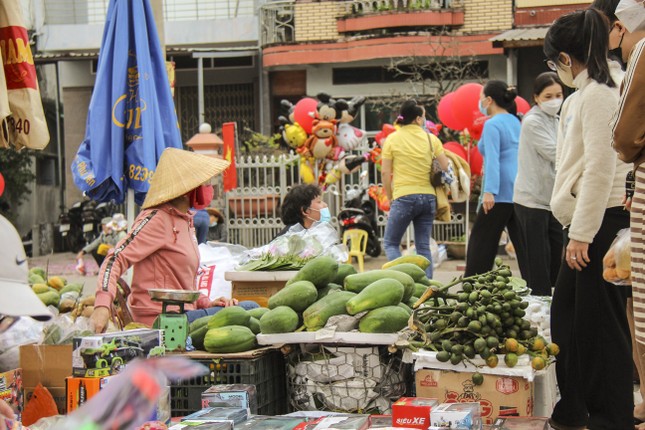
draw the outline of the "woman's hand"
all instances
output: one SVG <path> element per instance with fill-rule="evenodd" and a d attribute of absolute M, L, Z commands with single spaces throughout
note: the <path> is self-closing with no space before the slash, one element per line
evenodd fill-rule
<path fill-rule="evenodd" d="M 5 430 L 6 428 L 5 423 L 5 419 L 15 420 L 15 416 L 13 411 L 9 405 L 3 400 L 0 399 L 0 430 Z"/>
<path fill-rule="evenodd" d="M 627 197 L 627 195 L 626 194 L 623 198 L 622 204 L 624 205 L 624 209 L 628 211 L 631 211 L 632 202 L 632 198 L 631 197 Z"/>
<path fill-rule="evenodd" d="M 239 301 L 237 299 L 231 298 L 233 299 L 228 299 L 224 297 L 220 297 L 220 298 L 214 300 L 210 303 L 210 307 L 218 307 L 216 306 L 225 307 L 234 306 L 238 305 Z"/>
<path fill-rule="evenodd" d="M 110 319 L 110 310 L 106 307 L 100 306 L 102 307 L 96 307 L 90 317 L 90 328 L 94 330 L 94 332 L 98 334 L 103 333 L 106 329 Z"/>
<path fill-rule="evenodd" d="M 567 263 L 570 268 L 580 271 L 587 266 L 590 261 L 588 254 L 589 245 L 590 244 L 571 239 L 568 244 L 565 251 L 565 258 Z"/>
<path fill-rule="evenodd" d="M 495 204 L 495 199 L 493 194 L 491 193 L 486 192 L 483 196 L 482 203 L 482 207 L 484 211 L 485 215 L 486 214 L 492 209 Z"/>

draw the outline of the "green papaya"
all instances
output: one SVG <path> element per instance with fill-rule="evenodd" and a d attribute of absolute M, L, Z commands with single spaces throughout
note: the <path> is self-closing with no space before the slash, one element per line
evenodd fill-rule
<path fill-rule="evenodd" d="M 233 325 L 221 327 L 212 328 L 207 331 L 204 340 L 204 347 L 206 351 L 213 353 L 233 353 L 251 350 L 257 346 L 256 337 L 254 333 L 247 326 Z"/>
<path fill-rule="evenodd" d="M 333 281 L 337 275 L 338 269 L 338 262 L 334 258 L 326 256 L 320 256 L 313 259 L 306 263 L 287 284 L 288 285 L 292 284 L 298 281 L 305 280 L 314 284 L 319 289 L 323 288 Z"/>
<path fill-rule="evenodd" d="M 411 276 L 415 282 L 418 282 L 426 276 L 426 272 L 418 266 L 414 264 L 410 263 L 403 263 L 391 267 L 386 270 L 390 270 L 399 271 L 405 273 Z"/>
<path fill-rule="evenodd" d="M 307 308 L 303 313 L 303 322 L 308 331 L 315 331 L 324 327 L 330 317 L 336 315 L 347 314 L 346 306 L 347 302 L 357 294 L 347 291 L 339 291 L 330 294 L 317 301 Z"/>
<path fill-rule="evenodd" d="M 269 308 L 265 307 L 260 307 L 252 309 L 251 309 L 246 312 L 251 316 L 249 317 L 256 318 L 259 322 L 259 320 L 264 314 L 270 310 Z"/>
<path fill-rule="evenodd" d="M 359 331 L 366 333 L 394 333 L 406 327 L 410 316 L 404 308 L 397 306 L 384 306 L 370 311 L 359 320 Z"/>
<path fill-rule="evenodd" d="M 274 309 L 280 306 L 287 306 L 297 312 L 301 312 L 316 301 L 318 297 L 318 290 L 314 284 L 308 281 L 297 281 L 285 287 L 270 297 L 268 301 L 268 305 L 269 309 Z"/>
<path fill-rule="evenodd" d="M 334 283 L 330 283 L 325 287 L 319 290 L 318 291 L 318 300 L 319 300 L 324 297 L 330 293 L 335 291 L 339 291 L 343 290 L 343 286 Z"/>
<path fill-rule="evenodd" d="M 355 267 L 351 264 L 342 263 L 344 264 L 339 264 L 338 271 L 336 276 L 332 281 L 334 284 L 343 285 L 344 280 L 347 276 L 352 275 L 357 273 Z"/>
<path fill-rule="evenodd" d="M 290 333 L 294 331 L 298 328 L 299 318 L 298 314 L 291 308 L 286 306 L 278 306 L 263 315 L 259 322 L 260 330 L 262 334 Z"/>
<path fill-rule="evenodd" d="M 394 279 L 380 279 L 367 286 L 358 294 L 347 302 L 346 308 L 349 315 L 355 315 L 360 312 L 367 311 L 385 306 L 395 306 L 400 303 L 404 292 L 404 287 L 400 282 Z"/>
<path fill-rule="evenodd" d="M 208 327 L 211 329 L 221 327 L 238 325 L 239 326 L 248 326 L 250 316 L 246 310 L 238 306 L 229 306 L 231 307 L 226 307 L 220 310 L 211 317 L 208 322 Z"/>
<path fill-rule="evenodd" d="M 346 276 L 344 283 L 344 288 L 348 291 L 358 293 L 367 286 L 376 281 L 384 278 L 389 279 L 395 279 L 403 285 L 404 289 L 404 298 L 409 297 L 412 295 L 414 288 L 414 280 L 408 274 L 388 269 L 386 270 L 377 270 Z"/>
<path fill-rule="evenodd" d="M 261 331 L 261 327 L 259 321 L 259 320 L 254 317 L 251 317 L 249 321 L 249 327 L 254 334 L 259 334 Z"/>

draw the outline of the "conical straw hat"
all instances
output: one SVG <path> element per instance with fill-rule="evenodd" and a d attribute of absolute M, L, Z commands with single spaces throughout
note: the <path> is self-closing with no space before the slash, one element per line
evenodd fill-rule
<path fill-rule="evenodd" d="M 224 170 L 230 165 L 229 161 L 175 148 L 167 148 L 162 153 L 151 181 L 151 185 L 141 208 L 146 209 L 167 202 L 183 195 L 196 188 Z"/>

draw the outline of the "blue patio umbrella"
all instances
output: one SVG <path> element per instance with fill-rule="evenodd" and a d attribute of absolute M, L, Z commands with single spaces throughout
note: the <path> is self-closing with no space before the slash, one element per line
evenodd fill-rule
<path fill-rule="evenodd" d="M 167 147 L 182 148 L 181 138 L 164 59 L 161 49 L 149 0 L 110 0 L 99 58 L 96 80 L 88 112 L 85 137 L 72 163 L 72 171 L 75 183 L 81 191 L 94 200 L 124 202 L 128 186 L 134 190 L 136 204 L 142 204 L 161 153 Z"/>

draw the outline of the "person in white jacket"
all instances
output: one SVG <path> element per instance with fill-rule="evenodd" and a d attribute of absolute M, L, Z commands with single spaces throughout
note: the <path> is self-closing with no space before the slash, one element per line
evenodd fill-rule
<path fill-rule="evenodd" d="M 623 209 L 624 177 L 631 167 L 619 160 L 611 146 L 611 117 L 618 104 L 619 94 L 618 85 L 622 80 L 622 71 L 618 63 L 608 60 L 608 24 L 603 14 L 593 8 L 561 16 L 550 28 L 545 38 L 544 50 L 549 67 L 556 72 L 564 84 L 578 90 L 563 103 L 559 126 L 554 189 L 550 204 L 554 215 L 565 228 L 565 250 L 563 263 L 556 282 L 551 311 L 551 326 L 553 341 L 560 345 L 561 353 L 556 364 L 556 372 L 561 396 L 551 417 L 550 424 L 556 430 L 582 429 L 587 428 L 613 430 L 633 429 L 633 399 L 631 341 L 625 310 L 628 288 L 607 283 L 602 276 L 602 260 L 619 230 L 629 227 L 629 213 Z"/>

